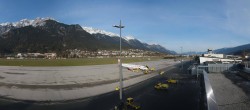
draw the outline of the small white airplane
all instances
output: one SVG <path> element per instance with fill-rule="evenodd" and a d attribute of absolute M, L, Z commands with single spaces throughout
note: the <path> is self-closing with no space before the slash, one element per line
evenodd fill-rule
<path fill-rule="evenodd" d="M 156 70 L 153 68 L 149 68 L 146 64 L 145 66 L 143 65 L 127 64 L 122 64 L 122 67 L 126 68 L 131 71 L 136 72 L 143 71 L 145 74 L 151 71 L 152 71 Z"/>

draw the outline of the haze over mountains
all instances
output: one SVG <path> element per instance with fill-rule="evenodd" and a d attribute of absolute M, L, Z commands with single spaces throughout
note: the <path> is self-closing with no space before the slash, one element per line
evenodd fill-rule
<path fill-rule="evenodd" d="M 250 44 L 243 44 L 245 45 L 235 46 L 237 47 L 222 48 L 213 50 L 213 53 L 222 54 L 234 55 L 238 55 L 249 54 L 250 52 Z M 208 53 L 204 51 L 205 52 L 195 52 L 191 51 L 193 52 L 186 52 L 182 54 L 194 55 Z"/>
<path fill-rule="evenodd" d="M 237 46 L 235 47 L 227 48 L 223 48 L 214 50 L 215 53 L 232 54 L 237 55 L 241 55 L 244 53 L 242 52 L 249 53 L 250 53 L 250 44 L 246 44 L 244 45 Z"/>
<path fill-rule="evenodd" d="M 29 52 L 55 52 L 59 53 L 64 51 L 68 49 L 79 49 L 86 50 L 95 51 L 99 49 L 114 50 L 119 50 L 119 39 L 120 41 L 119 35 L 101 30 L 88 27 L 82 27 L 77 24 L 68 25 L 68 24 L 61 23 L 51 18 L 37 18 L 33 20 L 24 19 L 18 22 L 8 23 L 0 23 L 0 53 L 6 53 Z M 176 52 L 168 50 L 160 45 L 154 44 L 151 45 L 140 41 L 132 36 L 126 36 L 122 38 L 122 49 L 139 49 L 152 51 L 170 54 L 176 54 Z"/>

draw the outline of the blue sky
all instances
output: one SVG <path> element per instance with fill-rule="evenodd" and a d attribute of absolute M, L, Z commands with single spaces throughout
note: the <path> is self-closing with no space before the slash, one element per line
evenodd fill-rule
<path fill-rule="evenodd" d="M 214 49 L 226 47 L 231 47 L 250 43 L 250 0 L 0 0 L 0 23 L 5 22 L 14 22 L 25 18 L 34 19 L 37 17 L 51 17 L 61 22 L 69 24 L 78 24 L 85 26 L 97 28 L 116 33 L 120 33 L 118 29 L 112 27 L 112 25 L 118 24 L 120 19 L 126 27 L 123 30 L 123 35 L 131 35 L 140 40 L 151 44 L 156 43 L 162 45 L 168 49 L 180 52 L 180 47 L 183 47 L 183 51 L 187 52 L 190 51 L 204 51 L 208 48 Z"/>

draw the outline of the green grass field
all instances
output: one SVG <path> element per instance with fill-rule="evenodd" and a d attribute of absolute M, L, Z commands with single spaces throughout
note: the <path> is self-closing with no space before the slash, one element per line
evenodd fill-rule
<path fill-rule="evenodd" d="M 13 59 L 9 60 L 5 59 L 0 59 L 0 66 L 76 66 L 93 65 L 111 64 L 116 64 L 117 62 L 117 58 L 81 58 L 79 59 L 44 59 Z M 148 58 L 122 58 L 122 62 L 125 63 L 137 62 L 148 61 Z M 158 60 L 162 58 L 157 57 L 152 57 L 154 58 L 150 58 L 150 60 Z"/>

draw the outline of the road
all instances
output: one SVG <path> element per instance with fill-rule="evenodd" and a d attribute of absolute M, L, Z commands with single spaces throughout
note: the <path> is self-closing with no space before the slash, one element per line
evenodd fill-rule
<path fill-rule="evenodd" d="M 133 97 L 136 103 L 141 104 L 142 110 L 168 110 L 166 109 L 175 110 L 184 110 L 182 109 L 191 110 L 199 110 L 199 94 L 200 90 L 199 85 L 194 78 L 193 78 L 188 74 L 184 71 L 180 70 L 179 65 L 177 65 L 172 68 L 164 68 L 165 73 L 164 75 L 160 75 L 124 89 L 124 97 Z M 42 103 L 24 102 L 14 101 L 0 100 L 0 108 L 4 108 L 4 110 L 62 110 L 109 110 L 113 109 L 115 105 L 118 105 L 119 101 L 119 95 L 118 91 L 108 93 L 104 94 L 93 97 L 72 101 L 57 103 Z M 169 77 L 174 78 L 179 80 L 179 84 L 171 84 L 169 90 L 165 91 L 159 91 L 154 89 L 154 85 L 158 82 L 163 82 Z M 187 68 L 188 63 L 183 66 Z"/>

